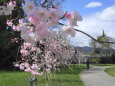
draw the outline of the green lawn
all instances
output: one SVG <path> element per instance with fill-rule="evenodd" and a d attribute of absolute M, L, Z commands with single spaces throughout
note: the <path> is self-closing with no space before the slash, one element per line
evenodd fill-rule
<path fill-rule="evenodd" d="M 115 66 L 115 64 L 94 64 L 94 66 Z"/>
<path fill-rule="evenodd" d="M 58 71 L 55 72 L 55 74 L 50 74 L 49 76 L 50 80 L 49 78 L 50 81 L 47 82 L 52 84 L 49 86 L 84 86 L 83 82 L 80 80 L 79 72 L 80 73 L 84 68 L 85 70 L 85 66 L 80 66 L 80 67 L 76 65 L 71 66 L 73 65 L 71 65 L 69 69 L 68 67 L 60 70 L 60 72 Z M 14 71 L 0 71 L 0 86 L 28 86 L 28 77 L 31 75 L 29 74 L 24 72 Z M 38 76 L 38 86 L 45 86 L 45 81 L 43 76 Z"/>
<path fill-rule="evenodd" d="M 112 68 L 107 68 L 105 71 L 105 72 L 114 77 L 115 77 L 115 67 L 110 67 Z"/>

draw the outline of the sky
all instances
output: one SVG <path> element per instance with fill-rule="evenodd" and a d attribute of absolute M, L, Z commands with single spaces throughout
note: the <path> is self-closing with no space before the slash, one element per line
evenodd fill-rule
<path fill-rule="evenodd" d="M 78 27 L 76 27 L 76 28 L 85 32 L 89 34 L 95 38 L 98 36 L 102 35 L 102 31 L 104 30 L 107 36 L 108 36 L 115 39 L 115 0 L 65 0 L 62 5 L 62 9 L 65 11 L 72 12 L 70 11 L 75 11 L 79 12 L 83 19 L 83 21 L 79 22 L 78 23 Z M 76 46 L 89 46 L 89 42 L 91 39 L 83 34 L 82 34 L 78 32 L 76 32 L 76 36 L 73 38 L 71 38 L 71 43 Z"/>

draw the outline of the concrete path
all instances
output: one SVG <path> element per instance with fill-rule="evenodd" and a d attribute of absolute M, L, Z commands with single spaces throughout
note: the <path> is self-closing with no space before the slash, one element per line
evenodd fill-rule
<path fill-rule="evenodd" d="M 80 75 L 82 80 L 83 80 L 83 81 L 85 85 L 86 86 L 115 86 L 115 78 L 113 77 L 112 77 L 105 72 L 104 71 L 105 69 L 111 67 L 115 67 L 115 66 L 105 66 L 107 67 L 103 66 L 104 67 L 100 66 L 102 67 L 94 67 L 88 70 L 83 71 Z"/>

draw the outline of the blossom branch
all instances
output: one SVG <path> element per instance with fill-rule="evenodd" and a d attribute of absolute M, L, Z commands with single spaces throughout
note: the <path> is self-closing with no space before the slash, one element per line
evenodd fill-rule
<path fill-rule="evenodd" d="M 84 34 L 92 39 L 97 42 L 102 43 L 106 43 L 115 44 L 115 42 L 103 41 L 99 41 L 101 40 L 96 39 L 87 33 L 86 33 L 83 31 L 77 29 L 73 29 L 76 31 Z M 61 25 L 64 26 L 62 25 L 68 26 L 62 23 L 58 22 L 60 26 Z"/>
<path fill-rule="evenodd" d="M 64 13 L 64 15 L 59 19 L 63 19 L 65 16 L 67 12 L 68 14 L 68 11 Z"/>

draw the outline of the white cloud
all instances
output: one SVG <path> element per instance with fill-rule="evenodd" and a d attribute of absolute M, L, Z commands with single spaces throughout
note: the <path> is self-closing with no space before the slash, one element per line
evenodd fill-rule
<path fill-rule="evenodd" d="M 98 7 L 102 6 L 102 3 L 98 2 L 92 2 L 88 3 L 85 7 L 89 8 Z"/>
<path fill-rule="evenodd" d="M 79 27 L 77 27 L 78 29 L 83 31 L 87 33 L 96 38 L 97 36 L 102 35 L 102 30 L 104 29 L 105 32 L 107 36 L 114 38 L 115 38 L 115 18 L 114 14 L 115 16 L 115 12 L 114 8 L 115 10 L 115 5 L 113 5 L 109 7 L 100 12 L 95 13 L 94 15 L 88 16 L 84 18 L 83 17 L 83 21 L 78 23 Z M 73 44 L 77 43 L 81 44 L 79 43 L 84 43 L 84 45 L 88 45 L 90 38 L 88 38 L 88 37 L 77 32 L 76 37 L 72 38 L 72 40 Z"/>
<path fill-rule="evenodd" d="M 107 8 L 100 13 L 97 13 L 97 15 L 101 20 L 108 21 L 114 21 L 115 19 L 115 5 L 111 5 L 113 6 Z M 101 16 L 98 16 L 99 15 Z"/>

